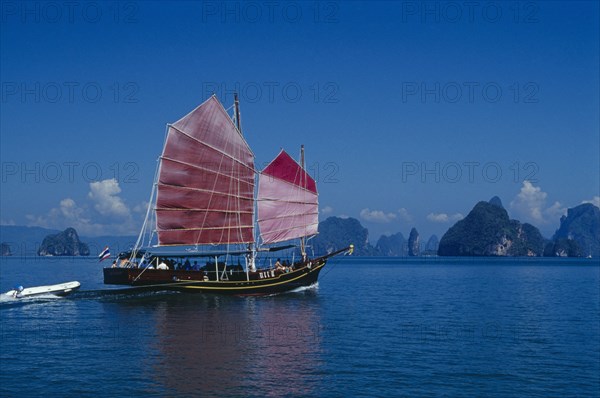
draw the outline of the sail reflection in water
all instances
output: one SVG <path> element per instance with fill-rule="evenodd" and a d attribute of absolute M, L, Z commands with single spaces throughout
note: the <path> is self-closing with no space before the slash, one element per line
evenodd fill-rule
<path fill-rule="evenodd" d="M 255 393 L 262 396 L 303 395 L 317 392 L 319 380 L 315 376 L 321 363 L 321 322 L 315 302 L 319 298 L 310 292 L 263 298 L 241 298 L 218 296 L 178 296 L 158 304 L 160 308 L 155 311 L 156 331 L 153 347 L 158 357 L 152 360 L 153 367 L 146 368 L 152 372 L 146 376 L 157 384 L 159 388 L 185 395 L 251 395 Z"/>

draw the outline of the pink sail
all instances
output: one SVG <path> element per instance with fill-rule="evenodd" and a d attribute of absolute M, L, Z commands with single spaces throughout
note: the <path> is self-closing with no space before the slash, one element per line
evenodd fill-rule
<path fill-rule="evenodd" d="M 301 166 L 282 150 L 278 156 L 263 170 L 259 177 L 258 202 L 258 221 L 261 237 L 264 244 L 274 243 L 317 234 L 318 222 L 318 196 L 315 182 Z"/>
<path fill-rule="evenodd" d="M 246 243 L 253 242 L 254 180 L 254 156 L 246 142 L 218 100 L 214 96 L 168 128 L 168 134 L 161 159 L 156 205 L 157 226 L 159 245 L 184 245 Z"/>

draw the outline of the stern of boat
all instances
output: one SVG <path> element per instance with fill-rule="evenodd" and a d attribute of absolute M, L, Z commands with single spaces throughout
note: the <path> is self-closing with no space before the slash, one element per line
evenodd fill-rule
<path fill-rule="evenodd" d="M 103 271 L 104 280 L 104 284 L 121 285 L 131 285 L 130 278 L 129 268 L 104 268 Z"/>

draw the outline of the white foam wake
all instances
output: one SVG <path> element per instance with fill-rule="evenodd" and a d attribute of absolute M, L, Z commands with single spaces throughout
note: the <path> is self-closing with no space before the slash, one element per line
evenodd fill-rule
<path fill-rule="evenodd" d="M 312 290 L 318 290 L 319 285 L 318 281 L 308 286 L 305 286 L 299 287 L 290 291 L 291 293 L 295 293 L 307 291 Z"/>
<path fill-rule="evenodd" d="M 5 293 L 0 295 L 0 303 L 4 303 L 21 302 L 25 301 L 28 302 L 34 301 L 45 300 L 63 299 L 65 297 L 58 296 L 50 293 L 31 296 L 21 297 L 14 297 L 14 295 L 10 293 Z"/>

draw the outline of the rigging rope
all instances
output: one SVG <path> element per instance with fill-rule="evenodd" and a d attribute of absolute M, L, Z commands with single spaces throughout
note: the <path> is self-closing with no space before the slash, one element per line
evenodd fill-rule
<path fill-rule="evenodd" d="M 327 272 L 321 274 L 320 276 L 320 280 L 324 279 L 327 274 L 338 264 L 334 262 L 330 267 L 326 270 Z"/>

